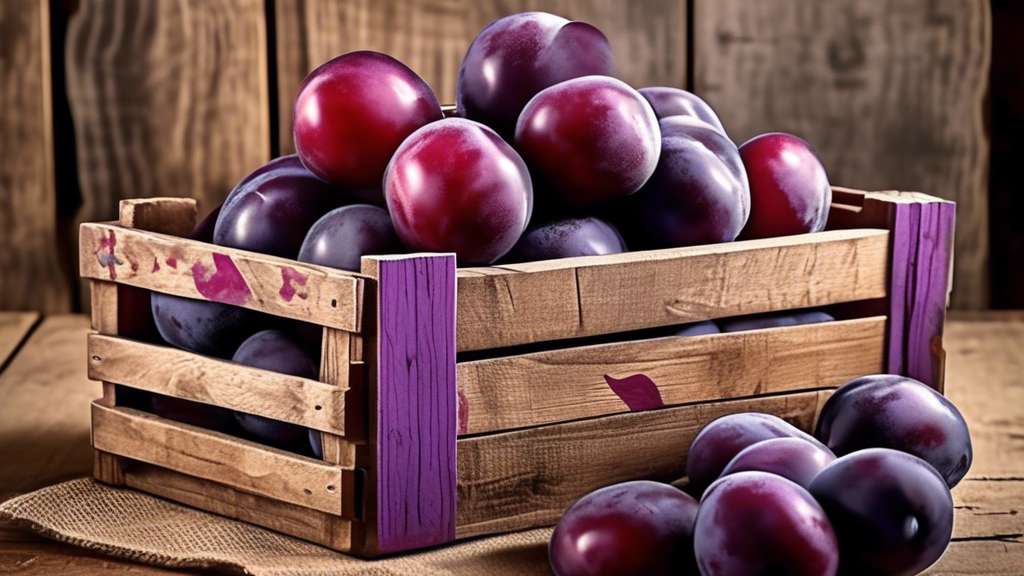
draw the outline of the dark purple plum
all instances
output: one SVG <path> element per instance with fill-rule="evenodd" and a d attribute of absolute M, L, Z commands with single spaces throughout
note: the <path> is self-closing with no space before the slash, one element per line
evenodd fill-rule
<path fill-rule="evenodd" d="M 690 116 L 673 116 L 659 121 L 662 138 L 661 155 L 654 173 L 638 192 L 622 201 L 622 210 L 614 210 L 618 215 L 617 220 L 630 244 L 649 249 L 708 244 L 734 241 L 743 228 L 750 212 L 750 192 L 745 171 L 736 146 L 723 134 L 709 124 Z"/>
<path fill-rule="evenodd" d="M 953 500 L 945 481 L 928 463 L 914 456 L 891 449 L 880 448 L 863 450 L 841 457 L 821 471 L 810 484 L 810 491 L 825 511 L 835 528 L 843 561 L 842 572 L 849 575 L 882 574 L 889 576 L 908 576 L 919 573 L 939 559 L 950 542 L 954 515 Z"/>
<path fill-rule="evenodd" d="M 323 440 L 321 432 L 313 429 L 308 429 L 308 437 L 313 456 L 318 459 L 323 459 Z"/>
<path fill-rule="evenodd" d="M 809 311 L 792 312 L 787 311 L 740 317 L 724 318 L 718 320 L 721 331 L 726 333 L 731 332 L 755 330 L 782 327 L 829 322 L 834 321 L 834 317 L 827 313 L 820 311 L 813 310 Z"/>
<path fill-rule="evenodd" d="M 403 142 L 388 167 L 385 177 L 385 195 L 395 229 L 405 245 L 413 251 L 455 252 L 460 265 L 490 264 L 509 251 L 524 231 L 531 217 L 533 202 L 533 187 L 526 165 L 513 148 L 488 127 L 466 119 L 450 118 L 423 127 Z"/>
<path fill-rule="evenodd" d="M 758 442 L 775 438 L 800 438 L 817 444 L 814 438 L 774 415 L 758 413 L 738 413 L 721 417 L 708 424 L 698 433 L 689 450 L 686 467 L 689 480 L 687 491 L 696 496 L 700 495 L 709 485 L 717 479 L 730 461 L 742 450 Z"/>
<path fill-rule="evenodd" d="M 365 255 L 384 255 L 401 253 L 404 249 L 395 231 L 388 212 L 380 207 L 363 204 L 357 204 L 335 209 L 320 218 L 310 229 L 300 249 L 298 257 L 299 261 L 351 271 L 359 272 L 361 257 Z"/>
<path fill-rule="evenodd" d="M 840 388 L 825 404 L 818 421 L 815 436 L 840 456 L 868 448 L 891 448 L 922 458 L 937 470 L 951 489 L 965 476 L 972 464 L 973 452 L 969 431 L 963 416 L 949 400 L 931 388 L 916 380 L 902 376 L 884 375 L 869 375 L 852 380 Z"/>
<path fill-rule="evenodd" d="M 382 197 L 371 197 L 371 193 L 380 184 L 389 161 L 401 143 L 420 127 L 442 118 L 441 107 L 434 93 L 422 79 L 402 63 L 387 55 L 370 51 L 358 51 L 339 56 L 323 64 L 311 72 L 299 87 L 294 106 L 294 136 L 298 155 L 309 170 L 320 178 L 337 186 L 358 190 L 362 198 L 379 203 Z"/>
<path fill-rule="evenodd" d="M 661 149 L 661 133 L 653 110 L 640 94 L 621 81 L 603 76 L 587 76 L 566 81 L 541 91 L 524 108 L 516 126 L 515 144 L 534 175 L 544 183 L 543 190 L 555 198 L 538 198 L 538 203 L 558 203 L 570 206 L 583 206 L 629 195 L 639 190 L 655 170 Z"/>
<path fill-rule="evenodd" d="M 296 341 L 280 330 L 263 330 L 250 337 L 239 347 L 232 360 L 241 364 L 284 374 L 316 380 L 318 376 L 318 368 L 312 359 Z M 294 424 L 278 421 L 256 415 L 234 412 L 235 417 L 243 429 L 258 440 L 272 446 L 304 452 L 309 452 L 308 429 Z"/>
<path fill-rule="evenodd" d="M 659 120 L 674 116 L 687 116 L 695 118 L 709 124 L 724 135 L 727 134 L 719 118 L 712 108 L 703 99 L 692 93 L 681 89 L 669 87 L 650 87 L 637 90 L 651 105 L 656 115 Z"/>
<path fill-rule="evenodd" d="M 836 459 L 832 451 L 816 442 L 809 442 L 801 438 L 776 438 L 762 441 L 747 447 L 736 455 L 722 471 L 721 476 L 727 476 L 738 472 L 753 471 L 765 472 L 781 476 L 807 489 L 812 480 L 822 468 Z"/>
<path fill-rule="evenodd" d="M 614 226 L 594 217 L 566 218 L 548 222 L 527 230 L 502 261 L 510 263 L 527 262 L 583 256 L 615 254 L 627 251 L 624 240 Z"/>
<path fill-rule="evenodd" d="M 693 553 L 694 525 L 698 504 L 694 498 L 670 485 L 647 481 L 632 481 L 602 488 L 583 497 L 567 510 L 559 521 L 551 537 L 549 548 L 550 565 L 556 576 L 645 576 L 697 574 Z"/>
<path fill-rule="evenodd" d="M 717 324 L 711 321 L 703 321 L 683 325 L 677 328 L 671 335 L 674 336 L 695 336 L 721 333 L 721 331 Z"/>
<path fill-rule="evenodd" d="M 738 473 L 722 478 L 710 486 L 701 501 L 695 524 L 695 554 L 702 576 L 832 576 L 838 572 L 840 555 L 835 532 L 823 509 L 805 489 L 793 482 L 777 475 L 754 471 Z"/>
<path fill-rule="evenodd" d="M 350 198 L 306 170 L 295 155 L 276 159 L 244 179 L 231 193 L 221 209 L 215 226 L 213 240 L 215 244 L 293 259 L 297 256 L 302 242 L 311 226 L 327 212 L 345 203 L 351 202 Z"/>
<path fill-rule="evenodd" d="M 519 115 L 524 107 L 538 92 L 572 78 L 593 75 L 613 75 L 613 61 L 611 47 L 607 39 L 597 28 L 582 22 L 573 22 L 545 12 L 527 12 L 501 18 L 484 29 L 472 43 L 459 69 L 457 88 L 457 106 L 459 115 L 486 124 L 511 142 Z"/>
<path fill-rule="evenodd" d="M 230 432 L 236 425 L 235 420 L 231 411 L 218 406 L 210 405 L 179 398 L 157 394 L 152 394 L 151 411 L 161 417 L 203 428 L 223 432 Z"/>
<path fill-rule="evenodd" d="M 824 167 L 814 151 L 808 143 L 796 136 L 783 133 L 768 133 L 751 139 L 739 147 L 750 185 L 751 207 L 750 217 L 741 235 L 743 239 L 767 238 L 823 231 L 826 224 L 832 197 L 831 189 Z"/>

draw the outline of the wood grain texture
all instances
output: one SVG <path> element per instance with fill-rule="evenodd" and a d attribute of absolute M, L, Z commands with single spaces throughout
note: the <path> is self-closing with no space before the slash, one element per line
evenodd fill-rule
<path fill-rule="evenodd" d="M 181 237 L 187 237 L 193 230 L 197 224 L 198 214 L 197 202 L 190 198 L 149 198 L 121 200 L 119 204 L 119 226 Z"/>
<path fill-rule="evenodd" d="M 454 254 L 364 258 L 363 271 L 371 271 L 376 281 L 376 392 L 372 397 L 374 436 L 370 443 L 375 465 L 370 476 L 370 489 L 375 491 L 375 509 L 368 512 L 376 521 L 368 546 L 371 552 L 388 553 L 444 543 L 455 539 L 456 513 L 456 460 L 457 404 L 455 361 L 456 287 Z"/>
<path fill-rule="evenodd" d="M 213 405 L 320 430 L 343 434 L 345 430 L 345 388 L 309 379 L 272 372 L 200 355 L 166 346 L 154 345 L 106 335 L 89 335 L 88 340 L 89 378 Z"/>
<path fill-rule="evenodd" d="M 96 449 L 130 459 L 137 460 L 213 481 L 237 489 L 337 515 L 341 515 L 342 468 L 245 440 L 161 418 L 154 415 L 123 407 L 112 408 L 95 401 L 92 405 L 92 441 Z"/>
<path fill-rule="evenodd" d="M 39 314 L 34 312 L 0 312 L 0 374 L 16 350 L 28 336 L 39 320 Z"/>
<path fill-rule="evenodd" d="M 684 476 L 686 458 L 691 442 L 701 428 L 712 420 L 730 413 L 753 411 L 775 414 L 805 430 L 810 430 L 819 402 L 818 392 L 802 392 L 763 398 L 698 404 L 541 427 L 519 431 L 460 439 L 458 443 L 458 499 L 457 534 L 459 538 L 554 524 L 569 505 L 594 489 L 620 482 L 638 479 L 673 480 Z"/>
<path fill-rule="evenodd" d="M 540 341 L 611 333 L 715 318 L 878 298 L 887 295 L 889 233 L 878 230 L 844 230 L 797 236 L 674 249 L 566 259 L 496 267 L 459 269 L 458 276 L 458 347 L 460 351 L 496 348 Z"/>
<path fill-rule="evenodd" d="M 735 333 L 700 336 L 669 337 L 566 349 L 461 363 L 456 366 L 460 405 L 460 434 L 476 434 L 631 411 L 621 390 L 616 393 L 605 378 L 627 379 L 642 375 L 654 383 L 660 402 L 655 407 L 838 386 L 860 375 L 883 372 L 886 331 L 886 317 L 869 318 Z"/>
<path fill-rule="evenodd" d="M 86 223 L 80 227 L 80 272 L 83 277 L 109 281 L 190 298 L 207 299 L 354 332 L 361 330 L 362 277 L 347 272 L 156 233 L 139 231 L 112 225 Z"/>
<path fill-rule="evenodd" d="M 50 55 L 50 23 L 48 0 L 10 0 L 0 3 L 0 108 L 0 247 L 0 310 L 34 310 L 51 314 L 71 311 L 71 281 L 61 264 L 57 239 L 57 214 L 55 190 Z"/>
<path fill-rule="evenodd" d="M 338 393 L 346 400 L 340 415 L 335 421 L 340 429 L 340 434 L 321 432 L 321 443 L 324 461 L 350 468 L 355 466 L 356 441 L 365 441 L 366 435 L 360 425 L 366 422 L 365 382 L 355 383 L 355 392 L 351 387 L 352 366 L 351 361 L 351 333 L 329 328 L 323 328 L 321 344 L 320 381 L 336 388 Z M 357 422 L 349 422 L 350 414 Z M 351 395 L 354 401 L 351 405 L 348 400 Z"/>
<path fill-rule="evenodd" d="M 918 190 L 957 202 L 959 215 L 953 307 L 985 309 L 989 299 L 987 183 L 989 148 L 984 114 L 990 61 L 991 18 L 989 2 L 978 0 L 842 0 L 826 3 L 791 0 L 694 0 L 694 89 L 717 110 L 734 141 L 742 142 L 762 132 L 781 131 L 794 133 L 809 141 L 820 155 L 832 182 L 872 190 L 897 189 Z"/>
<path fill-rule="evenodd" d="M 659 85 L 683 87 L 686 81 L 686 4 L 684 0 L 646 0 L 642 2 L 621 2 L 613 0 L 376 0 L 275 0 L 281 150 L 283 154 L 295 151 L 291 130 L 294 97 L 303 78 L 312 69 L 331 58 L 355 50 L 368 49 L 387 53 L 403 62 L 420 75 L 434 89 L 442 103 L 454 103 L 458 70 L 471 42 L 482 29 L 498 18 L 523 11 L 540 10 L 596 25 L 608 37 L 616 57 L 616 75 L 636 87 Z"/>

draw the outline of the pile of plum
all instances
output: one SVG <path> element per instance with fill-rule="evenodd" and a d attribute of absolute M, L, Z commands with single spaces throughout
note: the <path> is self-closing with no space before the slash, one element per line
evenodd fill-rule
<path fill-rule="evenodd" d="M 968 427 L 958 410 L 940 394 L 920 382 L 900 376 L 876 375 L 857 378 L 839 388 L 823 407 L 813 437 L 772 415 L 753 413 L 732 414 L 711 422 L 695 437 L 687 457 L 688 484 L 682 490 L 668 484 L 646 481 L 629 482 L 603 488 L 583 497 L 564 514 L 550 539 L 549 558 L 556 576 L 643 575 L 761 576 L 772 575 L 828 576 L 833 574 L 899 576 L 918 574 L 939 559 L 951 540 L 954 508 L 950 491 L 966 474 L 973 459 Z"/>

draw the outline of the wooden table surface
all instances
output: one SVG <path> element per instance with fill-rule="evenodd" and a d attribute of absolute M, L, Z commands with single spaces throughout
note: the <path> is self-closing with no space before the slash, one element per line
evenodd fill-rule
<path fill-rule="evenodd" d="M 953 544 L 927 575 L 1024 575 L 1024 313 L 985 313 L 951 317 L 946 334 L 947 363 L 946 392 L 969 421 L 976 456 L 969 476 L 953 491 L 957 506 Z M 83 315 L 52 316 L 41 320 L 36 314 L 0 313 L 0 499 L 90 473 L 92 460 L 89 444 L 89 401 L 101 395 L 100 384 L 87 380 L 85 338 L 89 323 Z M 61 571 L 75 576 L 101 574 L 176 574 L 180 573 L 112 560 L 16 530 L 0 527 L 0 574 L 52 574 Z"/>

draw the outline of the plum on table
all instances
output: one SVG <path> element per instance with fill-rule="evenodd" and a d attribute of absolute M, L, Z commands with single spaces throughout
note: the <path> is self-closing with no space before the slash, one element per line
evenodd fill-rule
<path fill-rule="evenodd" d="M 744 471 L 759 471 L 778 475 L 806 488 L 821 469 L 836 459 L 832 451 L 816 442 L 809 442 L 801 438 L 792 437 L 790 438 L 776 438 L 758 442 L 745 448 L 732 459 L 721 473 L 721 477 Z"/>
<path fill-rule="evenodd" d="M 637 90 L 652 106 L 656 115 L 659 120 L 674 116 L 687 116 L 695 118 L 709 124 L 724 135 L 727 134 L 717 114 L 710 105 L 698 96 L 688 91 L 672 87 L 648 87 Z"/>

